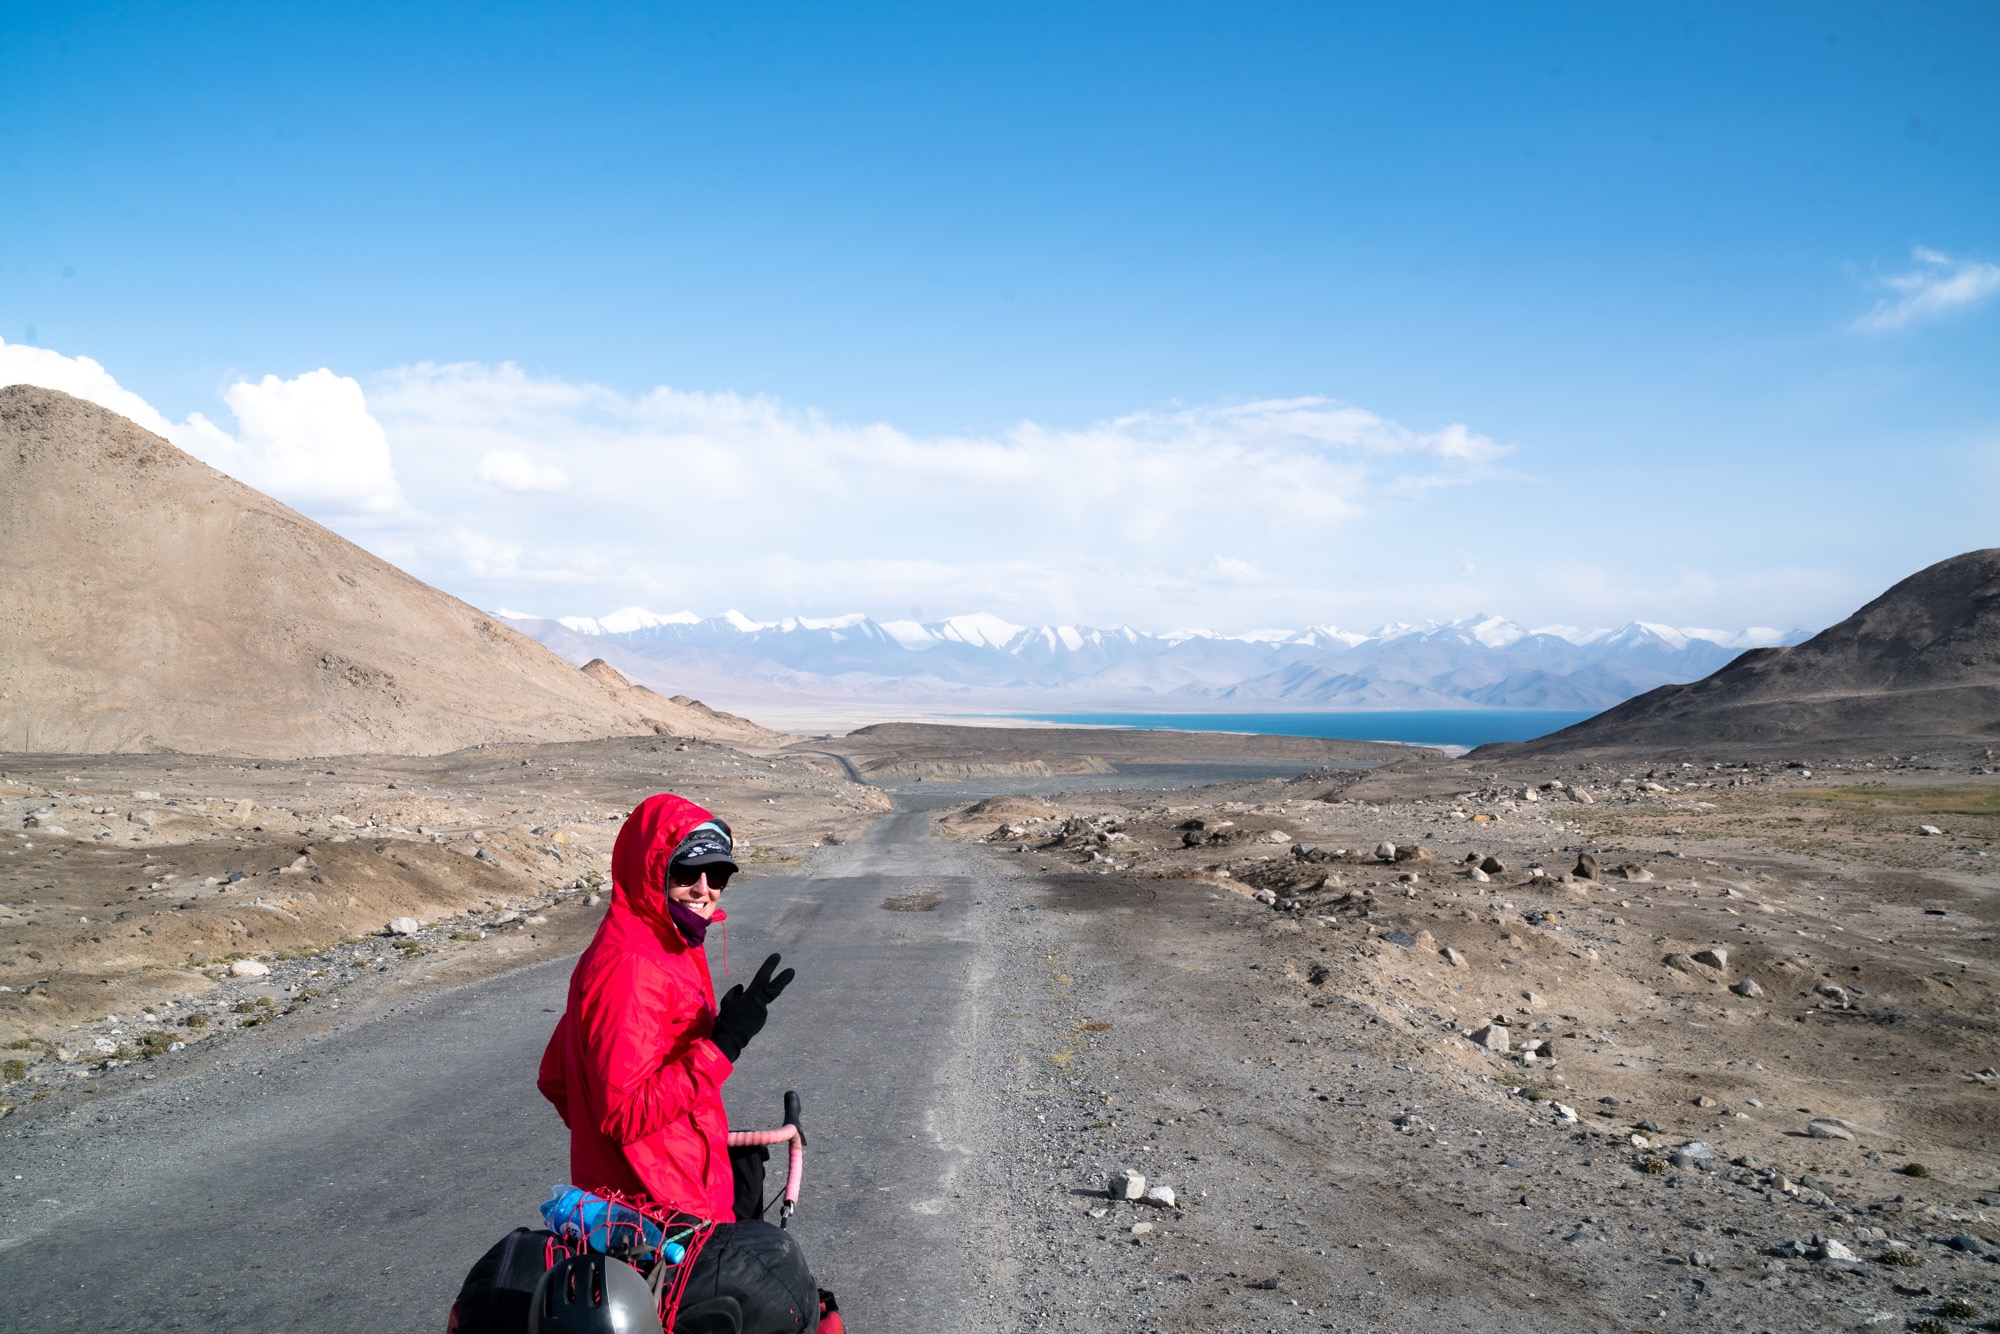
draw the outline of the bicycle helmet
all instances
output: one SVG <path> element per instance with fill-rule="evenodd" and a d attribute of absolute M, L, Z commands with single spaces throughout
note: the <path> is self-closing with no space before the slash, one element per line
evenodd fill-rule
<path fill-rule="evenodd" d="M 646 1280 L 629 1264 L 592 1252 L 562 1260 L 541 1278 L 530 1311 L 529 1334 L 664 1334 L 654 1294 Z"/>

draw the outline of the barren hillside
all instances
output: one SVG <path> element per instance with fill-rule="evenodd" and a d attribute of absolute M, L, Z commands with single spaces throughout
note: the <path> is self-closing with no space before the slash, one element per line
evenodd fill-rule
<path fill-rule="evenodd" d="M 1663 686 L 1573 727 L 1522 745 L 1486 748 L 1481 754 L 1534 755 L 1632 746 L 1686 750 L 1766 745 L 1851 747 L 1864 742 L 2000 741 L 2000 547 L 1955 556 L 1908 577 L 1838 624 L 1796 647 L 1753 649 L 1705 679 L 1684 685 Z"/>
<path fill-rule="evenodd" d="M 277 757 L 371 753 L 434 754 L 484 742 L 565 741 L 658 732 L 755 743 L 779 739 L 752 724 L 573 668 L 538 644 L 467 604 L 431 588 L 276 501 L 218 472 L 119 415 L 57 391 L 16 384 L 0 393 L 0 751 L 47 753 L 172 751 Z"/>

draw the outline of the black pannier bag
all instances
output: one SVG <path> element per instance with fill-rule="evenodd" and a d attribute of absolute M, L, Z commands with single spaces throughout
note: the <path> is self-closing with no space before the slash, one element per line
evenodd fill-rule
<path fill-rule="evenodd" d="M 447 1334 L 527 1334 L 533 1294 L 540 1279 L 550 1266 L 571 1252 L 550 1230 L 517 1228 L 492 1246 L 468 1272 L 452 1309 Z"/>

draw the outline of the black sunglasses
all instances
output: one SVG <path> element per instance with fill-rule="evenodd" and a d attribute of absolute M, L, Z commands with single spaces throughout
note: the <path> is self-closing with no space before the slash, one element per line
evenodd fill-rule
<path fill-rule="evenodd" d="M 667 878 L 671 886 L 684 888 L 692 886 L 706 873 L 710 887 L 719 892 L 726 888 L 729 879 L 734 873 L 735 868 L 722 864 L 695 866 L 673 864 L 669 866 Z"/>

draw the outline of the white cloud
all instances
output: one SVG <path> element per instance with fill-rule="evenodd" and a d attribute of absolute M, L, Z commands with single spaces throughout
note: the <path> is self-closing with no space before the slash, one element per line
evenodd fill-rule
<path fill-rule="evenodd" d="M 234 383 L 222 396 L 239 424 L 234 436 L 198 412 L 176 425 L 136 394 L 120 385 L 100 364 L 87 357 L 68 357 L 50 350 L 0 343 L 0 384 L 27 383 L 64 391 L 118 412 L 222 471 L 285 502 L 324 518 L 330 515 L 393 515 L 408 509 L 396 478 L 387 437 L 370 413 L 357 381 L 322 368 L 285 381 L 269 374 L 257 383 Z"/>
<path fill-rule="evenodd" d="M 1252 562 L 1239 558 L 1217 555 L 1210 560 L 1205 568 L 1205 573 L 1220 583 L 1231 584 L 1249 584 L 1263 581 L 1268 576 Z"/>
<path fill-rule="evenodd" d="M 175 433 L 176 443 L 238 478 L 292 504 L 320 513 L 386 515 L 408 508 L 394 470 L 388 438 L 369 410 L 360 384 L 323 368 L 285 381 L 269 374 L 257 383 L 238 382 L 223 397 L 240 424 L 240 436 L 232 438 L 195 413 L 188 420 L 199 432 Z"/>
<path fill-rule="evenodd" d="M 487 604 L 539 605 L 556 614 L 621 603 L 740 606 L 768 617 L 929 606 L 989 612 L 1023 622 L 1275 624 L 1321 619 L 1369 520 L 1403 513 L 1438 490 L 1489 476 L 1509 448 L 1458 424 L 1420 431 L 1331 399 L 1308 397 L 1153 410 L 1072 428 L 1025 422 L 996 433 L 918 436 L 885 423 L 844 422 L 767 397 L 658 388 L 638 395 L 524 373 L 512 365 L 417 365 L 383 375 L 368 388 L 328 370 L 235 384 L 224 392 L 234 432 L 197 413 L 172 424 L 90 360 L 0 345 L 0 369 L 103 401 L 227 472 L 296 506 L 432 583 Z"/>
<path fill-rule="evenodd" d="M 537 465 L 519 450 L 497 450 L 488 452 L 480 458 L 476 473 L 480 480 L 516 494 L 560 492 L 569 489 L 570 479 L 563 470 L 552 465 Z"/>
<path fill-rule="evenodd" d="M 617 568 L 717 561 L 753 517 L 768 543 L 808 562 L 907 566 L 911 561 L 961 571 L 1024 559 L 1077 573 L 1094 561 L 1173 574 L 1199 565 L 1188 549 L 1249 537 L 1261 548 L 1232 554 L 1257 569 L 1271 568 L 1273 548 L 1319 547 L 1332 528 L 1415 493 L 1481 476 L 1507 448 L 1458 424 L 1424 433 L 1329 399 L 1303 398 L 1147 412 L 1073 429 L 1025 423 L 994 435 L 918 437 L 883 423 L 844 423 L 767 398 L 660 388 L 639 396 L 525 374 L 514 366 L 420 365 L 388 375 L 369 402 L 396 442 L 399 463 L 425 510 L 443 514 L 456 469 L 518 492 L 544 491 L 538 534 L 522 532 L 523 569 L 560 534 L 563 564 L 576 565 L 579 542 Z M 553 471 L 530 462 L 560 444 L 568 490 L 555 499 Z M 902 596 L 860 586 L 851 597 Z M 728 559 L 739 569 L 750 568 L 734 549 Z"/>
<path fill-rule="evenodd" d="M 1931 249 L 1919 247 L 1913 251 L 1914 268 L 1904 273 L 1885 276 L 1879 282 L 1897 295 L 1883 298 L 1871 312 L 1853 322 L 1851 328 L 1860 332 L 1888 332 L 1976 304 L 2000 292 L 2000 265 L 1980 260 L 1955 259 Z"/>
<path fill-rule="evenodd" d="M 372 385 L 368 405 L 395 443 L 398 469 L 419 508 L 447 524 L 491 534 L 505 557 L 434 538 L 414 543 L 418 572 L 470 596 L 557 605 L 558 612 L 622 601 L 742 606 L 773 616 L 926 605 L 986 610 L 1020 619 L 1183 620 L 1221 602 L 1229 619 L 1298 616 L 1330 576 L 1331 552 L 1357 522 L 1491 473 L 1508 448 L 1460 424 L 1423 432 L 1328 398 L 1306 397 L 1148 411 L 1074 428 L 1027 422 L 990 434 L 918 436 L 885 423 L 844 422 L 767 397 L 658 388 L 640 395 L 529 374 L 511 365 L 421 365 L 396 370 Z M 468 474 L 533 500 L 502 503 L 463 486 Z M 534 462 L 560 452 L 561 470 Z"/>

